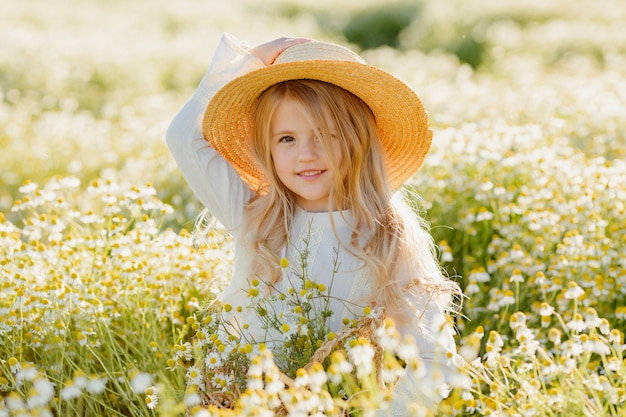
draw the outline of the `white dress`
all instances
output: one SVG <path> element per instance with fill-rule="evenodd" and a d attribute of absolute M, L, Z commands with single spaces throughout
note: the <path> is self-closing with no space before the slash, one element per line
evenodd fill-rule
<path fill-rule="evenodd" d="M 233 277 L 229 286 L 219 297 L 224 302 L 234 306 L 247 304 L 248 299 L 247 292 L 252 274 L 250 270 L 249 255 L 242 244 L 244 205 L 252 195 L 251 190 L 235 171 L 208 143 L 203 137 L 201 123 L 205 108 L 212 97 L 221 87 L 234 78 L 264 66 L 263 62 L 248 52 L 248 46 L 231 35 L 224 33 L 214 54 L 210 67 L 196 90 L 170 124 L 166 136 L 168 146 L 191 189 L 212 215 L 232 234 L 235 241 L 235 257 Z M 304 241 L 308 239 L 308 276 L 329 288 L 333 301 L 331 307 L 335 313 L 331 320 L 331 329 L 337 332 L 343 317 L 352 317 L 363 309 L 357 304 L 350 304 L 369 294 L 371 286 L 362 262 L 341 247 L 339 241 L 349 244 L 352 231 L 343 220 L 340 212 L 333 213 L 337 235 L 332 230 L 329 214 L 325 212 L 311 213 L 297 208 L 290 233 L 291 243 L 282 255 L 289 260 L 290 265 L 298 265 L 299 253 L 303 249 Z M 435 302 L 426 302 L 425 296 L 423 300 L 412 300 L 416 306 L 424 305 L 399 331 L 413 335 L 425 364 L 442 359 L 443 354 L 456 351 L 451 331 L 445 328 L 437 335 L 419 328 L 434 328 L 445 320 L 441 307 Z M 278 287 L 283 289 L 288 278 L 284 275 Z M 393 415 L 406 415 L 400 411 L 394 411 Z M 342 212 L 349 220 L 350 212 Z M 419 393 L 408 392 L 413 397 Z M 349 303 L 337 301 L 346 299 Z"/>

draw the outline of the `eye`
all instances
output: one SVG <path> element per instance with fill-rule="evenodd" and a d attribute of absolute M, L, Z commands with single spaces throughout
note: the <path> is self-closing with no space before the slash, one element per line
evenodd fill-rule
<path fill-rule="evenodd" d="M 328 131 L 329 135 L 329 139 L 334 140 L 338 139 L 337 138 L 337 133 L 336 131 L 331 129 L 331 130 Z M 315 138 L 316 141 L 319 142 L 324 138 L 324 134 L 320 131 L 316 137 Z"/>
<path fill-rule="evenodd" d="M 295 141 L 295 138 L 287 135 L 288 136 L 283 136 L 279 138 L 279 142 L 282 143 L 290 143 Z"/>

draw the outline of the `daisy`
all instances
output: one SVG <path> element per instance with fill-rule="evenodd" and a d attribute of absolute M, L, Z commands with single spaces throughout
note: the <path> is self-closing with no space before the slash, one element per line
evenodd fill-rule
<path fill-rule="evenodd" d="M 581 332 L 587 329 L 587 325 L 583 319 L 581 314 L 580 313 L 576 313 L 573 317 L 566 325 L 570 330 L 577 332 Z"/>
<path fill-rule="evenodd" d="M 203 375 L 201 371 L 197 368 L 198 367 L 192 366 L 187 370 L 186 376 L 188 385 L 198 385 L 198 386 L 202 383 Z"/>
<path fill-rule="evenodd" d="M 155 386 L 151 386 L 147 388 L 146 388 L 145 392 L 146 396 L 145 401 L 146 405 L 150 410 L 155 409 L 158 404 L 157 388 Z"/>
<path fill-rule="evenodd" d="M 187 361 L 191 361 L 193 359 L 192 346 L 190 342 L 186 342 L 182 344 L 174 346 L 175 350 L 176 350 L 175 359 L 182 359 Z"/>
<path fill-rule="evenodd" d="M 548 331 L 548 340 L 550 340 L 556 347 L 556 345 L 560 345 L 561 341 L 561 332 L 559 329 L 555 328 L 550 328 Z"/>
<path fill-rule="evenodd" d="M 199 387 L 195 386 L 188 386 L 188 387 L 185 393 L 184 399 L 184 403 L 187 408 L 190 409 L 196 406 L 201 404 L 202 401 L 200 396 L 197 392 Z"/>
<path fill-rule="evenodd" d="M 367 340 L 363 338 L 359 338 L 355 343 L 350 343 L 348 348 L 348 355 L 351 361 L 356 366 L 357 376 L 362 377 L 371 374 L 372 370 L 372 361 L 374 357 L 374 350 Z"/>
<path fill-rule="evenodd" d="M 611 351 L 608 345 L 601 340 L 596 334 L 592 334 L 584 344 L 586 350 L 590 351 L 597 354 L 606 356 L 611 354 Z"/>
<path fill-rule="evenodd" d="M 321 392 L 323 387 L 327 381 L 327 376 L 321 364 L 317 363 L 312 366 L 312 367 L 309 373 L 310 381 L 310 387 L 313 392 L 317 393 Z"/>
<path fill-rule="evenodd" d="M 599 318 L 595 309 L 591 308 L 587 308 L 583 313 L 584 319 L 586 324 L 589 329 L 596 328 L 603 324 L 603 320 Z"/>
<path fill-rule="evenodd" d="M 466 288 L 466 290 L 465 292 L 470 295 L 473 294 L 480 292 L 480 289 L 477 284 L 477 281 L 473 280 L 471 280 Z"/>
<path fill-rule="evenodd" d="M 219 353 L 214 351 L 211 351 L 205 358 L 205 364 L 208 370 L 209 369 L 214 369 L 219 367 L 223 365 L 221 357 Z"/>
<path fill-rule="evenodd" d="M 19 371 L 21 370 L 21 365 L 19 361 L 14 357 L 10 357 L 8 361 L 11 372 L 11 373 L 15 374 Z"/>
<path fill-rule="evenodd" d="M 274 395 L 279 393 L 283 390 L 285 386 L 278 376 L 274 377 L 270 377 L 270 375 L 266 375 L 265 380 L 265 392 L 270 395 Z"/>
<path fill-rule="evenodd" d="M 101 394 L 105 390 L 107 382 L 108 382 L 108 378 L 104 377 L 99 377 L 96 375 L 92 375 L 87 382 L 85 388 L 89 393 L 94 394 Z"/>
<path fill-rule="evenodd" d="M 334 384 L 340 384 L 343 379 L 343 376 L 351 373 L 353 369 L 353 365 L 345 359 L 344 355 L 340 351 L 336 351 L 331 354 L 331 363 L 328 367 L 327 372 L 328 379 Z"/>
<path fill-rule="evenodd" d="M 9 390 L 9 381 L 4 377 L 0 376 L 0 392 L 10 391 Z M 0 401 L 0 405 L 2 405 L 1 403 Z"/>
<path fill-rule="evenodd" d="M 64 400 L 69 400 L 74 399 L 80 397 L 81 393 L 81 389 L 75 385 L 73 381 L 72 380 L 68 380 L 65 384 L 61 391 L 60 397 Z"/>
<path fill-rule="evenodd" d="M 152 382 L 152 378 L 149 374 L 140 372 L 135 372 L 131 378 L 130 383 L 131 387 L 135 393 L 139 394 L 140 393 L 144 393 L 146 389 L 150 387 Z"/>
<path fill-rule="evenodd" d="M 571 280 L 568 284 L 568 288 L 563 296 L 567 299 L 578 299 L 584 294 L 584 290 L 575 282 Z"/>
<path fill-rule="evenodd" d="M 515 296 L 513 291 L 511 290 L 507 290 L 503 292 L 503 297 L 499 300 L 498 304 L 503 307 L 506 306 L 515 304 Z"/>
<path fill-rule="evenodd" d="M 478 268 L 471 272 L 470 276 L 467 278 L 471 281 L 480 282 L 489 282 L 491 278 L 489 274 L 486 272 L 484 268 Z"/>
<path fill-rule="evenodd" d="M 555 309 L 547 303 L 546 302 L 542 302 L 541 305 L 539 312 L 539 313 L 542 317 L 546 316 L 550 316 L 554 313 Z"/>
<path fill-rule="evenodd" d="M 8 410 L 23 410 L 25 407 L 24 401 L 20 394 L 15 391 L 10 392 L 4 399 L 5 401 L 5 405 Z"/>
<path fill-rule="evenodd" d="M 47 406 L 49 402 L 53 400 L 55 391 L 54 388 L 54 384 L 44 378 L 40 377 L 35 380 L 32 387 L 28 393 L 27 405 L 31 410 Z"/>
<path fill-rule="evenodd" d="M 211 379 L 211 381 L 210 381 L 214 388 L 218 389 L 224 392 L 228 390 L 228 387 L 232 382 L 233 377 L 224 373 L 216 373 Z"/>
<path fill-rule="evenodd" d="M 516 283 L 523 283 L 524 281 L 523 275 L 519 269 L 515 269 L 510 279 L 511 282 Z"/>

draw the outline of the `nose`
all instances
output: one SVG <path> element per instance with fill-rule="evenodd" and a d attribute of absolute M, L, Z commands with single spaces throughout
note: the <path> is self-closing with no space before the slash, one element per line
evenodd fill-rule
<path fill-rule="evenodd" d="M 319 151 L 320 142 L 315 138 L 308 139 L 299 141 L 298 158 L 300 162 L 305 162 L 317 160 Z"/>

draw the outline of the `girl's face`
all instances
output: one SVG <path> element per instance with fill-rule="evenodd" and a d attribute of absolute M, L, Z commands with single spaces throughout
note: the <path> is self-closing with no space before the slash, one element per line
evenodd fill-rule
<path fill-rule="evenodd" d="M 311 212 L 328 211 L 331 192 L 335 180 L 331 167 L 331 160 L 337 167 L 341 166 L 342 154 L 339 142 L 335 140 L 331 141 L 332 154 L 328 155 L 321 143 L 320 136 L 320 129 L 313 125 L 305 107 L 298 101 L 286 96 L 279 103 L 272 116 L 270 123 L 270 152 L 273 160 L 274 168 L 280 181 L 291 191 L 296 195 L 296 202 L 303 209 Z M 331 209 L 336 210 L 336 201 L 331 201 Z M 332 135 L 335 130 L 333 126 L 328 126 Z"/>

